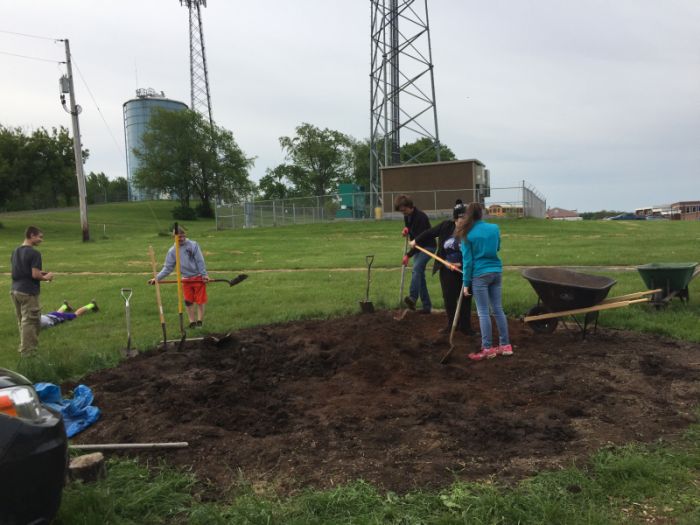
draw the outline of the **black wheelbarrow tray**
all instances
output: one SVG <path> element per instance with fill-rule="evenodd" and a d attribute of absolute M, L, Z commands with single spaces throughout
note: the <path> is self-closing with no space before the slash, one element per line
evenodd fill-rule
<path fill-rule="evenodd" d="M 556 328 L 560 318 L 571 317 L 579 327 L 584 339 L 589 324 L 593 322 L 597 328 L 598 313 L 603 310 L 618 308 L 649 301 L 649 296 L 661 290 L 651 290 L 608 298 L 609 291 L 616 284 L 616 280 L 608 277 L 581 273 L 561 268 L 540 268 L 523 269 L 522 276 L 529 281 L 538 297 L 538 304 L 529 310 L 523 319 L 536 333 L 552 333 Z M 583 324 L 575 317 L 583 314 Z"/>
<path fill-rule="evenodd" d="M 661 288 L 660 292 L 654 294 L 651 301 L 656 307 L 666 306 L 675 296 L 686 302 L 689 300 L 689 294 L 688 287 L 691 281 L 700 274 L 700 269 L 697 262 L 690 263 L 652 263 L 643 265 L 636 267 L 647 288 L 652 289 Z"/>

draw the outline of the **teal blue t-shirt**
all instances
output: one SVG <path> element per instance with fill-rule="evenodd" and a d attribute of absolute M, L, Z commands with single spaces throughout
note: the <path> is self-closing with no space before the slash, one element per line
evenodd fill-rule
<path fill-rule="evenodd" d="M 463 262 L 463 283 L 465 287 L 471 287 L 473 277 L 475 277 L 489 273 L 498 273 L 502 272 L 502 264 L 497 254 L 500 249 L 500 231 L 498 226 L 494 224 L 484 222 L 480 220 L 475 222 L 467 236 L 466 241 L 461 243 L 461 247 Z"/>

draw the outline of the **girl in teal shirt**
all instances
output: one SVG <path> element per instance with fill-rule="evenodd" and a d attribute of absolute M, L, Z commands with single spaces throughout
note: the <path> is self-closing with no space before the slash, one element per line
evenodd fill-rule
<path fill-rule="evenodd" d="M 483 210 L 479 203 L 471 203 L 465 215 L 457 223 L 455 235 L 462 240 L 461 247 L 463 262 L 463 292 L 465 296 L 473 295 L 477 307 L 482 341 L 480 352 L 469 354 L 469 358 L 477 361 L 502 355 L 512 355 L 513 351 L 509 339 L 507 319 L 502 307 L 502 264 L 497 254 L 500 249 L 500 231 L 498 225 L 482 222 Z M 490 308 L 493 312 L 499 334 L 499 344 L 494 346 L 492 342 L 492 329 Z"/>

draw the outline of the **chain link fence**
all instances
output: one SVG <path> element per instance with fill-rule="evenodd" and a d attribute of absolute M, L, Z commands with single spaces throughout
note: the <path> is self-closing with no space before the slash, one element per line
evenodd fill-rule
<path fill-rule="evenodd" d="M 216 209 L 216 229 L 229 229 L 280 226 L 296 224 L 308 224 L 344 220 L 357 220 L 377 218 L 370 206 L 370 193 L 343 193 L 321 196 L 252 201 L 233 204 L 217 204 Z M 499 217 L 529 217 L 544 218 L 546 210 L 546 200 L 536 189 L 524 182 L 519 186 L 496 188 L 491 188 L 489 196 L 484 198 L 486 209 L 489 215 Z M 414 192 L 405 192 L 423 204 L 419 207 L 432 218 L 451 216 L 452 208 L 440 208 L 437 203 L 442 202 L 454 202 L 458 199 L 468 202 L 467 196 L 475 195 L 480 190 L 470 189 L 452 189 Z M 403 216 L 397 212 L 381 213 L 381 219 L 398 219 Z M 399 192 L 387 192 L 382 195 L 383 202 L 392 202 Z"/>

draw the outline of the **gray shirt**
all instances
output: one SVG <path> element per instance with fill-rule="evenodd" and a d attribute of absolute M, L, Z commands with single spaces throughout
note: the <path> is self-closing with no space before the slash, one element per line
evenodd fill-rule
<path fill-rule="evenodd" d="M 206 276 L 207 272 L 203 256 L 200 248 L 197 242 L 187 239 L 179 248 L 181 274 L 183 278 L 188 278 L 198 276 Z M 167 253 L 165 263 L 161 271 L 157 276 L 158 281 L 162 280 L 174 270 L 176 265 L 176 257 L 173 245 Z"/>
<path fill-rule="evenodd" d="M 35 268 L 41 271 L 42 267 L 42 260 L 41 253 L 32 246 L 23 245 L 16 248 L 13 252 L 11 258 L 12 280 L 12 290 L 32 295 L 39 295 L 40 291 L 40 281 L 36 279 L 32 278 L 32 269 Z"/>

